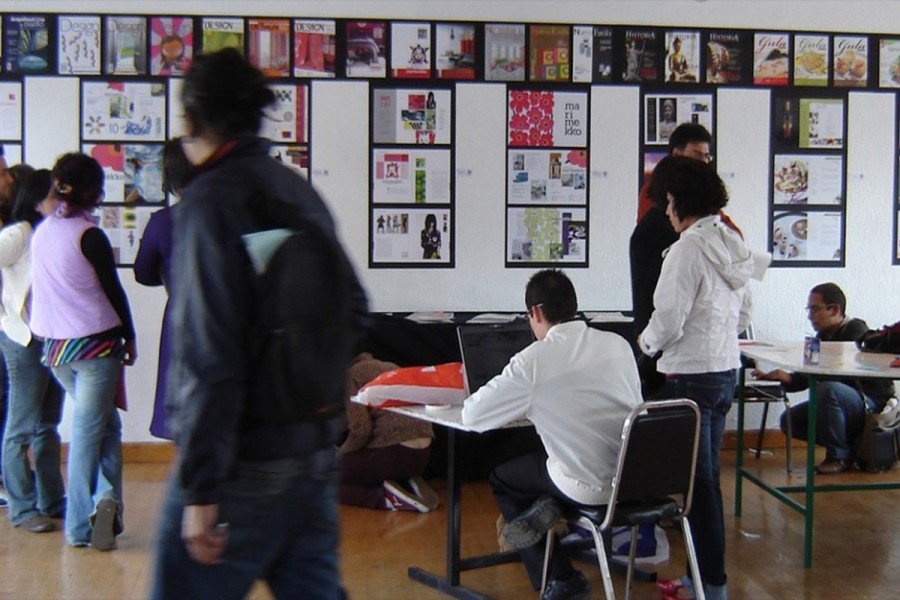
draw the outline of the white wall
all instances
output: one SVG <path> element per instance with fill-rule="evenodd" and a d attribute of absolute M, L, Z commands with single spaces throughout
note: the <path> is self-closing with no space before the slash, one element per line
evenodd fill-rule
<path fill-rule="evenodd" d="M 358 81 L 315 81 L 312 87 L 312 178 L 336 216 L 341 233 L 359 269 L 376 310 L 521 310 L 523 285 L 531 270 L 504 269 L 505 119 L 504 88 L 496 84 L 460 84 L 457 88 L 456 269 L 367 269 L 368 85 Z M 895 95 L 882 93 L 850 93 L 846 269 L 775 269 L 756 285 L 756 328 L 759 338 L 800 339 L 809 328 L 803 312 L 809 287 L 823 281 L 834 280 L 848 291 L 850 312 L 875 326 L 900 319 L 896 297 L 900 289 L 900 269 L 891 267 L 893 208 Z M 464 1 L 259 1 L 243 3 L 247 15 L 367 17 L 665 25 L 818 30 L 877 33 L 900 32 L 900 3 L 891 1 L 845 3 L 841 2 L 708 0 L 704 2 L 678 0 L 529 2 Z M 569 269 L 579 293 L 582 309 L 630 309 L 627 243 L 634 221 L 638 171 L 639 91 L 635 86 L 592 87 L 590 269 Z M 768 91 L 759 89 L 721 89 L 717 95 L 717 163 L 733 197 L 728 211 L 743 229 L 751 245 L 762 249 L 768 240 Z M 26 79 L 26 161 L 40 167 L 50 166 L 58 154 L 78 148 L 78 83 L 71 78 L 43 77 Z M 128 374 L 129 412 L 124 416 L 126 441 L 147 441 L 155 380 L 157 344 L 164 293 L 136 285 L 130 272 L 121 272 L 138 328 L 139 362 Z M 43 0 L 38 10 L 52 12 L 236 14 L 242 4 L 205 1 L 182 2 L 133 0 L 126 5 L 111 2 Z M 32 1 L 5 0 L 2 11 L 35 11 Z M 178 133 L 180 108 L 172 101 L 170 131 Z"/>

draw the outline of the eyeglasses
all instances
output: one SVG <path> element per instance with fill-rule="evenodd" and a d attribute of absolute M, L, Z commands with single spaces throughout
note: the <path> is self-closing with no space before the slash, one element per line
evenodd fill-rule
<path fill-rule="evenodd" d="M 824 305 L 809 305 L 805 307 L 806 313 L 814 313 L 824 309 L 827 309 L 835 305 L 831 304 L 826 304 Z"/>
<path fill-rule="evenodd" d="M 538 303 L 526 308 L 529 317 L 533 317 L 534 313 L 534 309 L 537 307 L 541 307 L 544 303 Z"/>
<path fill-rule="evenodd" d="M 710 153 L 702 152 L 698 150 L 689 151 L 687 155 L 692 158 L 709 163 L 714 160 L 714 156 Z"/>

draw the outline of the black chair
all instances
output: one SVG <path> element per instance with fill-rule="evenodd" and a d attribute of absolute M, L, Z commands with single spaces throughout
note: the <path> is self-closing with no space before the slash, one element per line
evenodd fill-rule
<path fill-rule="evenodd" d="M 621 438 L 622 443 L 610 492 L 609 505 L 596 511 L 573 507 L 567 518 L 591 532 L 603 580 L 607 600 L 615 598 L 606 552 L 601 534 L 616 526 L 629 526 L 631 530 L 630 554 L 628 560 L 626 598 L 630 598 L 634 567 L 638 527 L 645 524 L 656 524 L 663 520 L 678 521 L 681 526 L 692 577 L 695 582 L 701 582 L 690 526 L 687 519 L 691 504 L 699 436 L 700 413 L 696 404 L 690 399 L 644 402 L 633 409 L 625 420 Z M 555 533 L 552 528 L 547 535 L 542 589 L 545 588 Z M 698 600 L 704 600 L 702 585 L 695 585 Z"/>

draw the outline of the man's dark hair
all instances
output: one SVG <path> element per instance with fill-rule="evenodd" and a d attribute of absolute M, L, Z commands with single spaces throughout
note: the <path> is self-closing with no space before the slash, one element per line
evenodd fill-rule
<path fill-rule="evenodd" d="M 846 298 L 844 292 L 837 284 L 830 282 L 815 285 L 810 291 L 810 294 L 820 294 L 826 306 L 835 305 L 839 307 L 841 316 L 846 316 Z"/>
<path fill-rule="evenodd" d="M 233 48 L 227 48 L 214 53 L 198 55 L 185 76 L 182 97 L 184 108 L 194 127 L 202 131 L 211 130 L 228 140 L 257 135 L 263 116 L 263 109 L 275 101 L 274 92 L 269 88 L 264 74 L 249 63 L 246 58 Z"/>
<path fill-rule="evenodd" d="M 166 142 L 163 147 L 162 160 L 163 158 L 163 191 L 167 193 L 179 195 L 192 169 L 192 165 L 185 155 L 181 143 L 181 138 L 177 137 Z"/>
<path fill-rule="evenodd" d="M 528 282 L 525 293 L 525 304 L 529 309 L 539 304 L 545 318 L 552 324 L 560 323 L 574 318 L 577 307 L 577 296 L 573 285 L 570 280 L 562 271 L 555 269 L 546 269 L 535 273 Z"/>
<path fill-rule="evenodd" d="M 670 193 L 674 200 L 674 208 L 679 218 L 702 217 L 716 214 L 728 203 L 728 194 L 724 183 L 710 165 L 698 160 L 684 156 L 670 156 L 663 159 L 656 168 L 653 175 L 655 194 L 664 198 Z"/>
<path fill-rule="evenodd" d="M 704 126 L 694 123 L 684 123 L 676 127 L 670 136 L 668 143 L 668 151 L 670 155 L 674 149 L 683 150 L 690 142 L 704 142 L 708 144 L 712 144 L 712 138 L 710 133 Z"/>
<path fill-rule="evenodd" d="M 12 218 L 14 222 L 26 221 L 34 227 L 43 217 L 36 208 L 49 194 L 52 183 L 52 175 L 49 169 L 38 169 L 33 171 L 18 187 L 14 206 L 12 210 Z"/>

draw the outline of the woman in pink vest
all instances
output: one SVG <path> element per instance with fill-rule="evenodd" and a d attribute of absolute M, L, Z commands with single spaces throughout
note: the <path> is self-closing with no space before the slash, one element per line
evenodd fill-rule
<path fill-rule="evenodd" d="M 103 198 L 104 172 L 97 161 L 83 153 L 70 153 L 61 157 L 54 167 L 51 195 L 60 201 L 58 209 L 38 226 L 32 240 L 32 312 L 31 327 L 34 335 L 44 340 L 42 362 L 47 365 L 67 392 L 67 402 L 73 403 L 74 411 L 68 459 L 68 493 L 65 524 L 66 542 L 71 546 L 110 550 L 115 549 L 115 538 L 122 530 L 122 498 L 121 420 L 116 409 L 116 395 L 120 380 L 122 364 L 131 365 L 136 359 L 134 330 L 127 298 L 120 284 L 110 243 L 91 213 Z"/>

